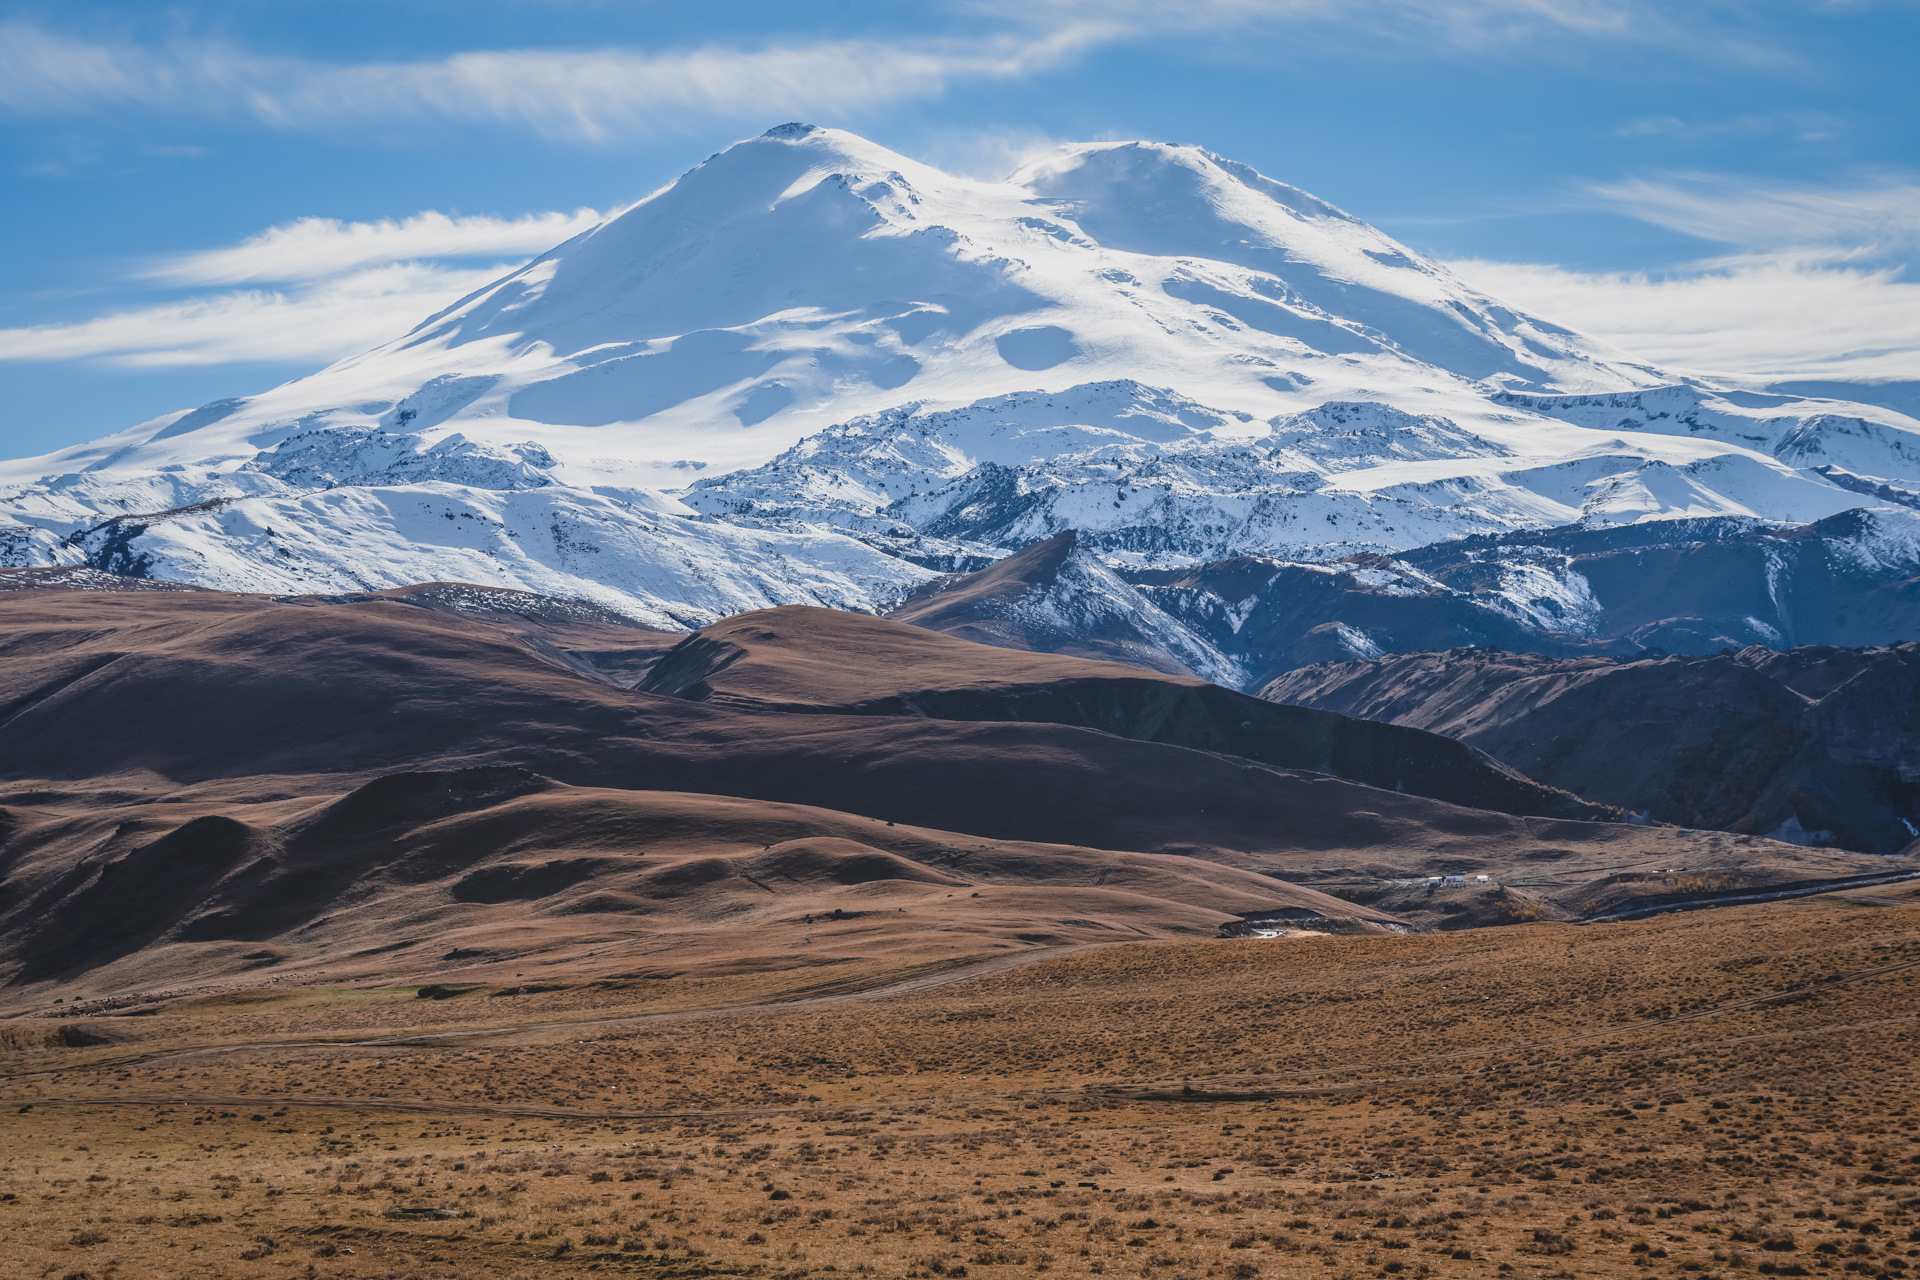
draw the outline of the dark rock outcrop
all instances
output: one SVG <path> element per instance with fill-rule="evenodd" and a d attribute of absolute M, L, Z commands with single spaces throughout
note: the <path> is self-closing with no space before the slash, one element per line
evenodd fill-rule
<path fill-rule="evenodd" d="M 1288 673 L 1266 686 L 1262 698 L 1431 730 L 1480 748 L 1531 777 L 1646 815 L 1648 820 L 1770 836 L 1792 842 L 1893 854 L 1913 842 L 1920 822 L 1920 643 L 1878 648 L 1806 646 L 1780 651 L 1753 645 L 1738 652 L 1619 661 L 1601 658 L 1567 659 L 1468 649 L 1311 666 Z"/>

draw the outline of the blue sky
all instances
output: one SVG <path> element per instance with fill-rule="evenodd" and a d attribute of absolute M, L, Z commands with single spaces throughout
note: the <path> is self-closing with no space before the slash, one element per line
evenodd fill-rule
<path fill-rule="evenodd" d="M 673 177 L 726 143 L 792 118 L 846 128 L 938 166 L 995 177 L 1033 150 L 1064 140 L 1135 137 L 1198 143 L 1332 200 L 1513 302 L 1681 369 L 1768 377 L 1920 380 L 1920 285 L 1908 267 L 1920 249 L 1920 4 L 1912 0 L 1694 0 L 963 0 L 942 4 L 668 4 L 637 0 L 238 0 L 160 5 L 0 2 L 0 244 L 0 446 L 8 457 L 40 452 L 214 398 L 256 391 L 399 333 L 446 300 Z"/>

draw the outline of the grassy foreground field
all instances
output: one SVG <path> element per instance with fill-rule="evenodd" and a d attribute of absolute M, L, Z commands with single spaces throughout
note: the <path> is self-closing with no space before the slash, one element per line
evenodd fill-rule
<path fill-rule="evenodd" d="M 516 988 L 277 989 L 175 1002 L 152 1014 L 1 1022 L 0 1273 L 10 1277 L 582 1277 L 593 1274 L 1012 1278 L 1016 1276 L 1273 1277 L 1908 1275 L 1920 1270 L 1920 904 L 1905 888 L 1587 927 L 1540 924 L 1446 935 L 1140 943 L 1081 949 L 990 972 L 889 973 L 876 965 L 807 991 L 819 974 Z"/>

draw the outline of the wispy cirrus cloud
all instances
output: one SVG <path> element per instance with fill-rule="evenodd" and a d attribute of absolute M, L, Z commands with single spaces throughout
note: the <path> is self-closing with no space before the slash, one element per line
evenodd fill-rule
<path fill-rule="evenodd" d="M 258 362 L 326 363 L 400 337 L 419 321 L 500 276 L 510 265 L 461 270 L 434 263 L 411 262 L 368 267 L 281 290 L 232 290 L 143 307 L 126 308 L 80 322 L 0 329 L 0 361 L 60 361 L 90 359 L 131 370 Z"/>
<path fill-rule="evenodd" d="M 404 218 L 359 223 L 308 217 L 269 228 L 236 244 L 180 254 L 145 264 L 134 277 L 151 285 L 200 289 L 194 296 L 123 308 L 82 321 L 0 329 L 0 361 L 54 361 L 90 359 L 125 368 L 164 368 L 252 362 L 326 362 L 381 344 L 537 254 L 597 224 L 604 215 L 586 209 L 509 218 L 449 215 L 430 210 Z M 207 291 L 211 287 L 236 284 L 279 286 Z"/>
<path fill-rule="evenodd" d="M 1556 321 L 1599 335 L 1646 360 L 1684 371 L 1766 377 L 1920 379 L 1920 283 L 1908 280 L 1905 262 L 1920 245 L 1920 180 L 1900 174 L 1876 174 L 1824 185 L 1698 173 L 1660 175 L 1589 186 L 1580 201 L 1733 249 L 1657 273 L 1575 271 L 1548 264 L 1466 260 L 1450 264 L 1458 273 L 1486 291 Z"/>
<path fill-rule="evenodd" d="M 1739 11 L 1663 4 L 1650 0 L 967 0 L 968 10 L 1030 25 L 1075 21 L 1098 22 L 1129 37 L 1225 33 L 1236 37 L 1287 34 L 1340 35 L 1361 40 L 1374 52 L 1399 56 L 1448 56 L 1516 53 L 1582 56 L 1604 49 L 1635 45 L 1701 61 L 1750 66 L 1781 66 L 1795 61 L 1793 51 L 1757 37 Z"/>
<path fill-rule="evenodd" d="M 1589 185 L 1585 190 L 1589 202 L 1664 228 L 1748 250 L 1807 249 L 1816 245 L 1848 253 L 1920 246 L 1920 181 L 1908 175 L 1882 174 L 1821 184 L 1784 182 L 1721 174 L 1681 173 Z"/>
<path fill-rule="evenodd" d="M 210 285 L 313 280 L 377 264 L 417 259 L 524 257 L 540 253 L 594 226 L 607 215 L 594 209 L 580 209 L 571 213 L 543 212 L 512 219 L 451 215 L 429 210 L 403 219 L 354 222 L 312 217 L 274 226 L 235 245 L 174 255 L 149 265 L 141 274 L 144 279 L 184 285 Z"/>
<path fill-rule="evenodd" d="M 1612 129 L 1613 137 L 1625 139 L 1651 138 L 1686 144 L 1709 143 L 1726 139 L 1780 137 L 1803 143 L 1816 143 L 1829 140 L 1847 128 L 1845 119 L 1828 113 L 1800 111 L 1792 112 L 1745 114 L 1731 117 L 1684 119 L 1670 114 L 1635 117 Z"/>
<path fill-rule="evenodd" d="M 1423 54 L 1553 47 L 1579 50 L 1625 42 L 1748 62 L 1787 59 L 1786 52 L 1744 43 L 1738 29 L 1645 0 L 957 0 L 948 10 L 968 34 L 888 39 L 799 39 L 661 49 L 640 48 L 467 50 L 433 58 L 357 63 L 268 55 L 226 41 L 179 39 L 156 45 L 81 40 L 25 22 L 0 23 L 0 110 L 44 117 L 140 108 L 206 118 L 248 118 L 278 128 L 329 128 L 376 122 L 441 120 L 526 128 L 550 136 L 590 141 L 691 131 L 714 123 L 828 115 L 941 96 L 956 85 L 1020 80 L 1059 68 L 1103 47 L 1182 35 L 1344 32 L 1380 49 Z"/>
<path fill-rule="evenodd" d="M 528 128 L 540 133 L 597 142 L 613 136 L 671 133 L 717 120 L 752 120 L 831 112 L 940 95 L 956 82 L 1015 78 L 1044 71 L 1119 33 L 1115 24 L 1093 21 L 1063 23 L 1039 35 L 1009 32 L 968 39 L 806 41 L 758 48 L 714 46 L 658 51 L 635 49 L 465 51 L 434 59 L 354 64 L 262 55 L 228 43 L 182 40 L 157 47 L 80 41 L 20 22 L 0 26 L 0 109 L 42 117 L 138 107 L 203 116 L 246 116 L 275 127 L 326 127 L 375 121 L 437 119 Z"/>
<path fill-rule="evenodd" d="M 1533 313 L 1606 339 L 1635 356 L 1667 368 L 1699 374 L 1725 374 L 1759 378 L 1920 379 L 1920 284 L 1906 280 L 1899 268 L 1837 265 L 1825 259 L 1780 252 L 1721 259 L 1664 275 L 1630 272 L 1580 272 L 1549 265 L 1471 260 L 1449 262 L 1450 268 L 1478 288 Z"/>
<path fill-rule="evenodd" d="M 1659 10 L 1643 0 L 972 0 L 963 7 L 971 11 L 1031 22 L 1091 20 L 1122 24 L 1127 29 L 1172 29 L 1245 28 L 1283 23 L 1337 22 L 1367 30 L 1388 30 L 1416 40 L 1438 33 L 1463 44 L 1482 44 L 1532 38 L 1544 32 L 1575 32 L 1588 35 L 1629 35 Z"/>

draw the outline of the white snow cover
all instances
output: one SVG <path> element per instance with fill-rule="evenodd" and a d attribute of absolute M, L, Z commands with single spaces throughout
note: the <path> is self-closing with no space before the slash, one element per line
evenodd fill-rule
<path fill-rule="evenodd" d="M 790 601 L 879 609 L 931 575 L 1072 527 L 1112 562 L 1173 564 L 1250 551 L 1305 559 L 1404 549 L 1467 533 L 1716 514 L 1800 522 L 1866 504 L 1920 502 L 1920 423 L 1888 409 L 1686 384 L 1584 337 L 1509 309 L 1332 205 L 1197 148 L 1146 143 L 1068 145 L 996 184 L 952 177 L 841 131 L 789 124 L 721 152 L 668 186 L 381 347 L 257 396 L 220 401 L 52 455 L 0 464 L 0 562 L 90 564 L 213 586 L 285 592 L 456 578 L 595 600 L 657 625 L 691 626 L 737 610 Z"/>

